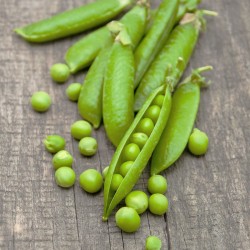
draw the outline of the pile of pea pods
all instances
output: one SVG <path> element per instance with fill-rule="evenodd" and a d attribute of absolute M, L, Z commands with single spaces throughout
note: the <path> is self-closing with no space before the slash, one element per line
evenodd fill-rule
<path fill-rule="evenodd" d="M 104 183 L 104 206 L 103 221 L 107 220 L 115 208 L 125 198 L 126 207 L 121 208 L 116 214 L 116 223 L 124 232 L 134 232 L 140 227 L 140 218 L 138 214 L 145 212 L 148 207 L 153 214 L 160 215 L 164 214 L 168 208 L 168 201 L 164 194 L 167 189 L 167 183 L 164 177 L 158 174 L 173 164 L 181 155 L 187 145 L 190 152 L 195 155 L 202 155 L 206 153 L 208 146 L 208 136 L 197 128 L 193 129 L 200 101 L 200 87 L 208 85 L 206 81 L 200 74 L 204 71 L 211 70 L 212 66 L 207 66 L 196 69 L 185 79 L 179 83 L 196 45 L 200 32 L 205 26 L 204 15 L 216 15 L 215 12 L 197 9 L 200 0 L 162 0 L 159 6 L 155 9 L 150 9 L 150 0 L 97 0 L 85 5 L 56 15 L 50 18 L 16 29 L 16 33 L 29 42 L 42 43 L 73 35 L 91 29 L 93 30 L 71 46 L 65 53 L 65 64 L 59 63 L 52 66 L 50 71 L 52 79 L 57 82 L 64 82 L 68 79 L 70 74 L 74 74 L 82 70 L 89 69 L 82 85 L 78 83 L 69 85 L 66 92 L 69 99 L 77 102 L 79 113 L 85 121 L 85 125 L 73 128 L 72 136 L 81 141 L 91 133 L 80 132 L 88 130 L 91 123 L 96 130 L 103 122 L 107 136 L 116 149 L 110 164 L 104 171 L 100 178 L 100 173 L 91 170 L 80 178 L 80 184 L 85 191 L 92 193 L 99 191 Z M 148 184 L 149 193 L 153 194 L 149 198 L 143 191 L 132 191 L 146 165 L 151 158 L 150 178 Z M 49 96 L 44 93 L 40 94 L 32 95 L 31 104 L 36 111 L 43 112 L 49 108 L 51 101 Z M 88 139 L 78 147 L 81 152 L 86 152 L 86 147 L 94 148 L 94 154 L 98 148 L 95 142 Z M 159 239 L 151 238 L 147 240 L 147 249 L 160 249 Z M 74 181 L 65 186 L 60 181 L 65 179 L 58 174 L 57 183 L 63 187 L 73 186 Z M 59 164 L 55 154 L 53 164 L 57 172 L 63 166 Z M 68 168 L 72 165 L 71 157 L 64 152 L 63 157 L 70 158 Z M 119 20 L 114 18 L 120 13 L 124 14 Z M 60 147 L 53 153 L 63 151 L 65 147 Z M 56 147 L 56 140 L 50 138 Z M 49 146 L 45 142 L 46 147 L 49 151 Z M 150 247 L 157 244 L 158 248 Z"/>

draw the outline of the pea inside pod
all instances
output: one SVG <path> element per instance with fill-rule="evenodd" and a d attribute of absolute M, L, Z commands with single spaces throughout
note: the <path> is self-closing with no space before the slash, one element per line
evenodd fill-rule
<path fill-rule="evenodd" d="M 136 116 L 133 122 L 122 139 L 118 146 L 112 159 L 110 164 L 109 171 L 105 179 L 104 192 L 104 209 L 103 220 L 107 220 L 112 211 L 116 206 L 132 189 L 136 183 L 139 178 L 160 138 L 162 132 L 166 124 L 170 110 L 171 106 L 171 93 L 169 85 L 164 85 L 159 88 L 152 93 Z M 139 153 L 132 163 L 131 160 L 131 165 L 126 172 L 122 181 L 117 190 L 115 191 L 112 190 L 111 186 L 113 175 L 117 173 L 126 160 L 124 157 L 124 153 L 127 146 L 131 143 L 131 139 L 135 133 L 138 133 L 137 130 L 138 125 L 153 102 L 158 95 L 164 95 L 164 99 L 159 116 L 158 120 L 154 126 L 153 130 L 147 140 L 141 148 Z"/>

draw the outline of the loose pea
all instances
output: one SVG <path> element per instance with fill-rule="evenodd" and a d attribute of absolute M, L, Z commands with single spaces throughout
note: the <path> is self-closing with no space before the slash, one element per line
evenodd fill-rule
<path fill-rule="evenodd" d="M 60 167 L 60 168 L 56 170 L 55 174 L 55 178 L 56 182 L 59 186 L 67 188 L 70 187 L 74 185 L 76 176 L 75 173 L 72 168 L 66 167 Z"/>
<path fill-rule="evenodd" d="M 123 158 L 128 161 L 134 161 L 136 159 L 140 152 L 140 149 L 138 145 L 133 143 L 131 143 L 126 146 L 125 147 L 123 153 Z"/>
<path fill-rule="evenodd" d="M 133 134 L 132 135 L 130 141 L 132 142 L 130 143 L 134 143 L 138 145 L 141 150 L 146 143 L 148 139 L 148 136 L 144 133 L 138 132 Z"/>
<path fill-rule="evenodd" d="M 54 155 L 54 156 L 52 160 L 53 165 L 55 170 L 57 170 L 59 168 L 64 166 L 71 167 L 73 162 L 73 158 L 71 154 L 67 151 L 66 150 L 62 150 L 58 152 Z"/>
<path fill-rule="evenodd" d="M 134 162 L 132 161 L 128 161 L 124 162 L 120 167 L 120 170 L 119 171 L 122 176 L 125 177 L 128 172 L 132 166 Z"/>
<path fill-rule="evenodd" d="M 163 107 L 162 106 L 164 99 L 164 95 L 160 95 L 162 94 L 158 95 L 157 95 L 153 101 L 152 105 L 153 104 L 154 105 L 158 105 L 159 107 Z"/>
<path fill-rule="evenodd" d="M 58 135 L 50 135 L 48 136 L 47 136 L 43 142 L 47 151 L 49 151 L 51 153 L 57 153 L 59 151 L 64 149 L 65 147 L 65 139 L 62 137 Z"/>
<path fill-rule="evenodd" d="M 68 80 L 70 73 L 68 66 L 66 64 L 58 63 L 56 64 L 54 64 L 50 69 L 50 73 L 51 77 L 55 82 L 62 83 Z"/>
<path fill-rule="evenodd" d="M 140 217 L 136 211 L 135 209 L 127 207 L 121 207 L 117 212 L 115 216 L 116 223 L 119 228 L 125 232 L 130 233 L 137 231 L 140 226 Z"/>
<path fill-rule="evenodd" d="M 150 118 L 154 123 L 155 125 L 157 121 L 160 114 L 161 109 L 160 108 L 158 105 L 152 105 L 152 107 L 151 105 L 145 113 L 145 117 Z"/>
<path fill-rule="evenodd" d="M 40 112 L 44 112 L 48 110 L 50 108 L 51 104 L 51 97 L 46 92 L 42 91 L 34 92 L 30 100 L 31 105 L 34 110 Z"/>
<path fill-rule="evenodd" d="M 156 194 L 152 194 L 149 198 L 149 208 L 150 212 L 156 215 L 162 215 L 167 212 L 168 208 L 168 202 L 167 197 L 162 194 L 158 194 L 158 193 Z"/>
<path fill-rule="evenodd" d="M 103 179 L 101 173 L 94 169 L 88 169 L 81 173 L 80 178 L 79 176 L 79 181 L 80 185 L 86 192 L 91 193 L 95 193 L 99 191 L 102 187 L 103 183 Z"/>
<path fill-rule="evenodd" d="M 189 138 L 188 145 L 188 147 L 191 153 L 197 156 L 199 156 L 204 154 L 207 152 L 209 141 L 208 136 L 203 132 L 196 128 L 195 128 Z"/>
<path fill-rule="evenodd" d="M 80 153 L 85 156 L 91 156 L 95 154 L 97 150 L 97 142 L 95 138 L 89 137 L 85 137 L 81 139 L 78 146 L 79 148 Z"/>
<path fill-rule="evenodd" d="M 150 135 L 154 128 L 154 125 L 153 121 L 149 118 L 146 118 L 142 119 L 139 123 L 137 127 L 137 131 L 140 132 L 144 133 L 148 136 L 150 136 Z"/>
<path fill-rule="evenodd" d="M 71 126 L 71 134 L 75 139 L 80 140 L 85 137 L 87 137 L 91 136 L 92 131 L 92 127 L 89 122 L 82 120 L 81 120 L 74 122 Z"/>
<path fill-rule="evenodd" d="M 159 193 L 164 194 L 167 190 L 167 182 L 166 178 L 162 177 L 164 176 L 158 175 L 153 175 L 155 176 L 151 176 L 148 181 L 148 191 L 152 194 Z"/>
<path fill-rule="evenodd" d="M 162 244 L 161 240 L 158 237 L 154 236 L 149 236 L 146 240 L 146 250 L 161 250 Z"/>
<path fill-rule="evenodd" d="M 69 100 L 74 101 L 78 101 L 78 97 L 79 97 L 82 85 L 79 83 L 73 83 L 69 85 L 66 90 L 66 94 Z"/>
<path fill-rule="evenodd" d="M 135 191 L 133 191 L 128 194 L 125 200 L 126 206 L 129 207 L 134 208 L 138 214 L 143 214 L 141 213 L 145 212 L 148 207 L 148 197 L 144 192 L 137 190 Z"/>
<path fill-rule="evenodd" d="M 111 189 L 114 191 L 116 191 L 119 187 L 121 183 L 123 180 L 123 179 L 122 175 L 118 174 L 114 174 L 112 180 L 111 185 Z"/>
<path fill-rule="evenodd" d="M 107 175 L 109 168 L 109 166 L 108 166 L 104 168 L 102 172 L 103 179 L 105 179 Z"/>

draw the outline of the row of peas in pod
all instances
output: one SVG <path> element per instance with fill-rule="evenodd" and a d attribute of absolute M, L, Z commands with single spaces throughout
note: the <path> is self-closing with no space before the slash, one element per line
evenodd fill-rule
<path fill-rule="evenodd" d="M 152 213 L 162 215 L 167 211 L 168 201 L 164 194 L 166 190 L 164 178 L 158 174 L 173 164 L 181 155 L 187 146 L 193 155 L 202 155 L 206 153 L 208 146 L 208 136 L 197 128 L 193 129 L 200 101 L 200 87 L 208 85 L 201 75 L 202 71 L 211 70 L 211 66 L 202 67 L 195 70 L 176 88 L 193 52 L 199 36 L 200 31 L 205 25 L 204 15 L 216 15 L 215 11 L 197 10 L 200 0 L 162 0 L 158 8 L 151 10 L 149 0 L 100 0 L 40 21 L 15 30 L 17 33 L 29 42 L 45 42 L 72 35 L 100 25 L 109 22 L 108 24 L 91 32 L 71 46 L 66 52 L 64 57 L 66 64 L 58 63 L 51 67 L 50 74 L 53 80 L 59 83 L 65 82 L 73 74 L 89 66 L 89 69 L 83 83 L 71 83 L 66 90 L 66 94 L 69 100 L 77 102 L 79 114 L 87 121 L 76 121 L 71 128 L 71 135 L 79 141 L 79 150 L 83 155 L 88 156 L 95 154 L 97 147 L 97 141 L 90 136 L 92 129 L 90 123 L 97 129 L 101 125 L 102 119 L 108 139 L 117 147 L 109 166 L 103 170 L 103 178 L 97 170 L 89 169 L 82 173 L 79 180 L 82 188 L 86 191 L 92 193 L 99 191 L 102 187 L 104 178 L 104 205 L 103 220 L 107 220 L 116 206 L 125 198 L 126 207 L 121 208 L 116 214 L 116 224 L 123 230 L 127 232 L 134 232 L 140 227 L 140 214 L 148 208 Z M 31 99 L 31 104 L 34 110 L 41 112 L 47 111 L 52 102 L 50 96 L 45 92 L 35 92 Z M 153 194 L 148 198 L 144 192 L 133 189 L 146 165 L 151 158 L 151 176 L 148 182 L 148 191 Z M 146 249 L 161 249 L 159 239 L 153 237 L 146 240 Z M 66 151 L 59 151 L 54 157 L 59 159 L 71 155 Z M 111 21 L 118 13 L 128 10 L 119 20 Z M 59 170 L 69 166 L 54 167 Z M 49 143 L 45 141 L 45 146 L 49 150 Z M 57 160 L 53 159 L 53 164 L 59 164 Z M 56 142 L 60 145 L 58 138 Z"/>

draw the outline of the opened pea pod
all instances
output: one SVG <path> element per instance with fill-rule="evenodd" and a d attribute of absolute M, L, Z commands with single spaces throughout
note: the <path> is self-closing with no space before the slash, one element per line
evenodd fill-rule
<path fill-rule="evenodd" d="M 60 13 L 50 18 L 39 21 L 26 26 L 25 27 L 16 29 L 16 33 L 23 37 L 26 40 L 32 42 L 45 42 L 58 39 L 64 37 L 82 32 L 95 27 L 108 21 L 114 17 L 127 7 L 132 4 L 133 0 L 98 0 L 98 1 L 91 3 L 85 5 L 71 10 Z"/>
<path fill-rule="evenodd" d="M 111 161 L 108 173 L 105 179 L 104 192 L 104 209 L 103 220 L 107 220 L 112 211 L 127 194 L 131 191 L 138 180 L 160 138 L 162 132 L 167 122 L 171 107 L 171 89 L 169 85 L 164 84 L 152 93 L 136 116 L 133 122 L 119 144 Z M 159 95 L 164 97 L 160 110 L 158 118 L 153 122 L 152 118 L 148 112 L 147 112 L 155 102 Z M 112 189 L 112 182 L 114 174 L 122 174 L 124 177 L 116 191 Z M 121 167 L 128 161 L 130 165 L 125 172 L 125 174 Z M 145 120 L 150 120 L 153 127 L 146 125 Z M 139 132 L 141 136 L 137 136 Z"/>
<path fill-rule="evenodd" d="M 172 107 L 167 124 L 157 145 L 152 156 L 151 167 L 151 175 L 157 174 L 161 172 L 170 166 L 180 157 L 186 146 L 194 124 L 196 117 L 199 105 L 200 97 L 200 86 L 207 86 L 204 78 L 200 76 L 200 73 L 207 70 L 211 70 L 213 68 L 210 66 L 206 66 L 193 71 L 192 75 L 184 80 L 184 82 L 179 85 L 173 96 L 172 103 Z"/>

